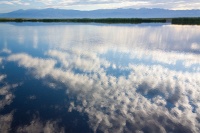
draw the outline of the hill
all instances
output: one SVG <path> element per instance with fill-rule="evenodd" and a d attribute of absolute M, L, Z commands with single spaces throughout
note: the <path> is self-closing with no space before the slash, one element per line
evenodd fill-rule
<path fill-rule="evenodd" d="M 7 13 L 2 13 L 0 14 L 0 18 L 168 18 L 187 17 L 200 17 L 200 10 L 169 10 L 156 8 L 152 9 L 143 8 L 139 9 L 106 9 L 87 11 L 71 10 L 57 9 L 50 8 L 46 9 L 39 9 L 19 10 Z"/>

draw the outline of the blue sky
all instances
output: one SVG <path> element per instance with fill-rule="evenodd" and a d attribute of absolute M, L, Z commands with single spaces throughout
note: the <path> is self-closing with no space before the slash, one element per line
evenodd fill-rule
<path fill-rule="evenodd" d="M 133 0 L 84 0 L 0 0 L 0 13 L 9 12 L 14 10 L 23 9 L 35 9 L 54 8 L 68 9 L 85 10 L 105 9 L 118 8 L 161 8 L 177 10 L 182 9 L 200 9 L 200 1 L 198 0 Z"/>

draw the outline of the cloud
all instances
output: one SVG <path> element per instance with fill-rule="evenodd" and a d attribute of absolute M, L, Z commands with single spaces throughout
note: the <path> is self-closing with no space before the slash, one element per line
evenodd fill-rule
<path fill-rule="evenodd" d="M 0 53 L 4 53 L 9 54 L 13 52 L 9 49 L 5 48 L 2 48 L 4 49 L 0 51 Z"/>
<path fill-rule="evenodd" d="M 9 1 L 0 1 L 0 4 L 3 4 L 12 5 L 13 3 Z"/>
<path fill-rule="evenodd" d="M 196 50 L 200 50 L 200 45 L 197 43 L 192 43 L 191 48 L 192 49 Z"/>
<path fill-rule="evenodd" d="M 136 52 L 140 53 L 141 50 L 147 49 L 156 50 L 160 53 L 159 50 L 164 51 L 173 52 L 179 52 L 184 51 L 184 53 L 193 53 L 200 54 L 198 49 L 200 40 L 199 38 L 200 30 L 200 26 L 188 26 L 166 25 L 162 25 L 156 26 L 152 24 L 154 26 L 134 25 L 128 25 L 124 26 L 114 25 L 101 25 L 97 24 L 88 26 L 84 25 L 78 25 L 71 24 L 67 25 L 53 25 L 37 26 L 33 29 L 29 26 L 33 31 L 33 32 L 26 26 L 15 26 L 12 33 L 8 31 L 3 29 L 4 32 L 11 35 L 11 36 L 15 36 L 14 40 L 19 44 L 29 41 L 35 49 L 37 46 L 37 42 L 42 42 L 46 46 L 50 48 L 67 50 L 68 48 L 76 49 L 81 46 L 85 51 L 92 50 L 101 54 L 108 52 L 110 50 L 116 50 L 124 52 L 125 51 L 129 52 L 130 50 L 134 48 Z M 27 33 L 33 34 L 33 36 L 28 36 Z M 46 36 L 42 36 L 41 32 L 47 35 Z M 161 58 L 165 60 L 170 61 L 164 57 Z M 57 36 L 58 33 L 64 36 Z M 7 38 L 4 34 L 3 36 Z M 86 28 L 90 27 L 90 29 Z M 79 34 L 76 36 L 74 35 Z M 156 56 L 153 57 L 156 58 Z"/>
<path fill-rule="evenodd" d="M 28 6 L 31 8 L 38 8 L 38 4 L 39 6 L 39 8 L 49 8 L 47 7 L 56 8 L 71 9 L 86 10 L 103 9 L 122 8 L 158 8 L 177 9 L 199 9 L 200 2 L 196 0 L 189 1 L 189 2 L 186 0 L 177 0 L 179 1 L 172 0 L 168 1 L 148 0 L 134 0 L 136 1 L 126 0 L 122 1 L 118 0 L 84 0 L 86 1 L 78 0 L 36 0 L 28 1 L 28 2 L 24 0 L 13 0 L 9 1 L 5 0 L 0 2 L 0 5 L 6 5 L 10 6 L 13 5 L 13 6 L 17 4 L 17 5 L 22 6 Z M 24 8 L 22 7 L 17 7 L 20 8 Z"/>
<path fill-rule="evenodd" d="M 51 50 L 46 53 L 46 54 L 54 58 L 54 57 L 58 59 L 64 69 L 78 69 L 84 72 L 89 72 L 94 71 L 92 72 L 101 71 L 102 66 L 106 68 L 110 66 L 109 62 L 106 62 L 108 61 L 102 59 L 98 59 L 96 54 L 94 53 L 85 51 L 83 54 L 80 50 L 73 50 L 68 53 L 64 51 L 63 52 L 61 51 Z M 87 61 L 90 60 L 90 62 Z"/>
<path fill-rule="evenodd" d="M 0 74 L 0 112 L 6 105 L 10 105 L 12 102 L 15 96 L 14 95 L 12 92 L 12 89 L 16 88 L 19 84 L 8 84 L 5 80 L 7 76 L 5 75 Z M 1 115 L 0 116 L 0 132 L 9 133 L 11 129 L 11 125 L 13 117 L 13 111 L 7 114 Z"/>
<path fill-rule="evenodd" d="M 4 81 L 2 80 L 6 78 L 6 75 L 0 75 L 0 82 Z"/>
<path fill-rule="evenodd" d="M 1 86 L 0 87 L 0 96 L 2 96 L 4 97 L 0 99 L 0 110 L 4 108 L 5 105 L 9 105 L 12 101 L 14 97 L 14 96 L 11 92 L 10 94 L 10 89 L 13 87 L 9 85 L 7 85 L 2 81 L 6 78 L 6 75 L 0 75 L 0 83 L 4 83 L 6 85 Z"/>
<path fill-rule="evenodd" d="M 181 71 L 187 71 L 200 72 L 198 68 L 199 68 L 200 62 L 199 54 L 186 53 L 172 52 L 164 52 L 160 50 L 151 50 L 153 51 L 145 50 L 140 50 L 132 52 L 131 53 L 130 55 L 132 60 L 136 59 L 150 62 L 153 64 L 160 64 L 167 65 L 164 67 L 167 67 L 171 69 L 175 69 L 177 67 L 173 67 L 171 66 L 175 66 L 179 65 L 178 70 Z"/>
<path fill-rule="evenodd" d="M 13 112 L 5 115 L 0 115 L 0 132 L 7 133 L 11 132 L 10 131 L 12 121 L 13 117 Z"/>
<path fill-rule="evenodd" d="M 33 58 L 26 54 L 25 54 L 21 53 L 23 54 L 13 55 L 12 55 L 8 57 L 8 61 L 18 61 L 20 65 L 25 66 L 27 68 L 38 68 L 34 71 L 37 73 L 40 73 L 40 77 L 41 76 L 45 77 L 46 75 L 46 74 L 50 73 L 50 72 L 54 67 L 56 63 L 56 61 L 51 59 L 47 59 L 47 60 L 45 59 Z M 23 55 L 23 59 L 22 57 Z M 31 59 L 31 63 L 30 61 Z M 49 65 L 46 65 L 47 64 Z"/>
<path fill-rule="evenodd" d="M 43 44 L 48 44 L 49 50 L 44 53 L 44 58 L 40 58 L 32 56 L 26 53 L 12 53 L 4 60 L 15 62 L 21 67 L 27 68 L 31 72 L 35 78 L 41 79 L 50 78 L 52 82 L 46 84 L 53 89 L 58 89 L 60 84 L 64 85 L 63 89 L 65 89 L 67 97 L 69 97 L 71 101 L 68 111 L 76 110 L 88 114 L 90 127 L 95 131 L 110 132 L 199 132 L 200 128 L 200 105 L 199 101 L 200 89 L 200 81 L 199 77 L 200 73 L 199 46 L 199 26 L 174 26 L 170 25 L 154 26 L 146 26 L 142 25 L 132 26 L 88 25 L 78 25 L 68 24 L 70 25 L 49 26 L 49 25 L 34 27 L 35 33 L 32 44 L 37 41 Z M 42 122 L 37 118 L 30 124 L 21 127 L 17 130 L 26 131 L 33 127 L 37 127 L 42 132 L 47 122 Z M 32 40 L 26 36 L 28 27 L 21 27 L 18 29 L 13 29 L 18 36 L 21 31 L 21 36 L 24 36 L 24 41 L 27 42 L 26 38 Z M 2 89 L 2 94 L 9 94 L 7 89 Z M 58 33 L 65 36 L 54 36 Z M 47 35 L 42 37 L 39 33 Z M 29 99 L 35 99 L 32 95 Z"/>
<path fill-rule="evenodd" d="M 106 9 L 125 8 L 137 8 L 135 9 L 144 8 L 160 8 L 176 10 L 181 10 L 196 9 L 200 9 L 200 2 L 196 0 L 191 1 L 183 0 L 177 0 L 179 1 L 172 0 L 168 1 L 164 0 L 165 1 L 151 0 L 134 0 L 136 1 L 126 0 L 121 1 L 119 0 L 85 0 L 87 1 L 79 0 L 56 0 L 58 1 L 52 0 L 31 0 L 27 1 L 23 0 L 2 0 L 4 1 L 0 1 L 0 5 L 1 7 L 0 12 L 3 13 L 10 12 L 15 10 L 24 9 L 37 9 L 54 8 L 65 9 L 84 10 L 89 10 Z"/>
<path fill-rule="evenodd" d="M 3 58 L 0 57 L 0 65 L 2 63 L 3 59 Z"/>
<path fill-rule="evenodd" d="M 15 5 L 15 4 L 27 6 L 28 5 L 30 5 L 30 3 L 26 2 L 21 1 L 23 0 L 14 0 L 8 1 L 4 0 L 6 1 L 1 1 L 0 4 L 11 5 Z"/>
<path fill-rule="evenodd" d="M 182 0 L 177 1 L 173 0 L 167 1 L 149 0 L 141 0 L 143 1 L 138 0 L 134 1 L 128 0 L 123 1 L 117 0 L 88 0 L 84 1 L 80 0 L 68 0 L 70 1 L 61 0 L 57 1 L 53 0 L 36 0 L 36 2 L 42 3 L 47 6 L 49 7 L 60 8 L 75 8 L 87 10 L 90 9 L 96 9 L 115 8 L 137 8 L 145 8 L 143 7 L 152 8 L 159 8 L 178 9 L 186 9 L 199 8 L 198 6 L 200 3 L 196 0 L 191 1 L 189 2 L 185 0 L 184 1 Z"/>
<path fill-rule="evenodd" d="M 63 128 L 59 128 L 56 121 L 52 121 L 42 122 L 37 118 L 34 118 L 30 123 L 29 125 L 25 125 L 21 127 L 18 127 L 17 132 L 33 132 L 37 133 L 41 132 L 46 133 L 64 133 L 64 129 Z"/>
<path fill-rule="evenodd" d="M 0 73 L 0 84 L 1 82 L 0 91 L 0 97 L 1 95 L 0 104 L 0 110 L 2 109 L 7 105 L 11 104 L 15 96 L 14 95 L 11 91 L 13 89 L 19 86 L 21 84 L 9 84 L 4 81 L 7 76 L 5 75 L 1 75 Z"/>
<path fill-rule="evenodd" d="M 48 59 L 36 58 L 24 53 L 18 54 L 13 54 L 8 57 L 8 61 L 15 61 L 21 66 L 34 71 L 34 76 L 37 78 L 43 78 L 46 76 L 51 77 L 52 79 L 65 85 L 66 92 L 69 98 L 76 99 L 71 104 L 69 111 L 74 110 L 88 114 L 90 127 L 95 131 L 112 132 L 144 132 L 148 131 L 153 132 L 199 132 L 200 128 L 199 123 L 200 116 L 199 112 L 200 106 L 199 102 L 200 88 L 199 72 L 192 73 L 187 71 L 183 72 L 170 69 L 161 64 L 151 65 L 129 63 L 128 68 L 131 71 L 127 78 L 121 74 L 118 78 L 107 73 L 107 68 L 105 64 L 113 64 L 107 60 L 103 59 L 96 53 L 88 53 L 84 51 L 76 50 L 61 51 L 57 50 L 49 50 L 46 54 Z M 174 53 L 174 61 L 179 60 L 179 53 Z M 170 53 L 163 53 L 170 58 Z M 186 59 L 191 55 L 185 55 Z M 79 69 L 79 72 L 73 68 Z"/>

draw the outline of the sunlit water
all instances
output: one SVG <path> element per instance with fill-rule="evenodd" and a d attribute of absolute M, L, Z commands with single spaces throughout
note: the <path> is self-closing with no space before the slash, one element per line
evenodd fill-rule
<path fill-rule="evenodd" d="M 96 24 L 49 23 L 0 23 L 0 132 L 43 132 L 47 133 L 54 132 L 110 132 L 114 133 L 121 132 L 134 132 L 143 133 L 152 132 L 163 133 L 167 132 L 182 133 L 196 133 L 200 132 L 200 26 L 185 26 L 153 24 L 128 25 Z"/>

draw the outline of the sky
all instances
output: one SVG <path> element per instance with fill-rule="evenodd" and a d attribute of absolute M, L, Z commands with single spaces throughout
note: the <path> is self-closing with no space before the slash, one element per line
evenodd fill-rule
<path fill-rule="evenodd" d="M 35 9 L 54 8 L 66 9 L 85 10 L 105 9 L 122 8 L 160 8 L 177 10 L 188 9 L 200 9 L 200 1 L 198 0 L 0 0 L 0 13 L 4 13 L 20 9 Z"/>

